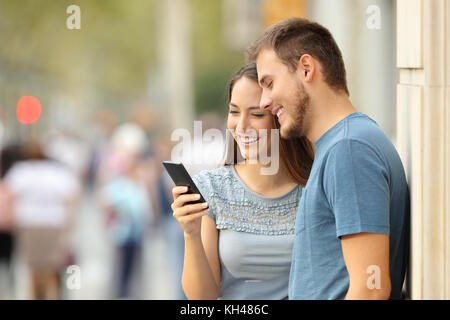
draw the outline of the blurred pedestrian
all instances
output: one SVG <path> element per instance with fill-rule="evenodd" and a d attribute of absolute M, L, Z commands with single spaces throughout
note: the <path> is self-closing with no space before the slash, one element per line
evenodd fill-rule
<path fill-rule="evenodd" d="M 12 200 L 12 196 L 4 182 L 0 179 L 0 299 L 11 297 L 12 291 L 12 279 L 13 277 L 11 260 L 12 262 L 13 242 L 14 238 L 12 233 L 13 227 L 13 221 L 11 208 Z"/>
<path fill-rule="evenodd" d="M 68 241 L 69 232 L 73 220 L 72 216 L 74 212 L 70 210 L 78 199 L 80 191 L 79 182 L 69 170 L 59 163 L 48 158 L 43 152 L 39 143 L 35 141 L 30 141 L 24 144 L 24 155 L 25 159 L 14 164 L 5 177 L 5 182 L 13 196 L 13 211 L 18 239 L 18 253 L 27 265 L 31 273 L 32 289 L 32 299 L 60 299 L 60 274 L 66 263 L 69 254 Z"/>
<path fill-rule="evenodd" d="M 12 208 L 12 194 L 3 179 L 5 175 L 15 162 L 21 160 L 22 156 L 20 145 L 16 144 L 7 145 L 1 152 L 0 159 L 0 297 L 4 297 L 8 298 L 13 296 L 13 278 L 14 280 L 12 261 L 15 240 L 14 233 L 14 222 Z"/>
<path fill-rule="evenodd" d="M 111 137 L 115 155 L 119 160 L 120 167 L 117 171 L 115 176 L 111 177 L 100 189 L 99 200 L 104 211 L 108 213 L 108 224 L 113 243 L 118 255 L 118 279 L 117 298 L 128 298 L 133 297 L 131 287 L 133 276 L 139 272 L 138 263 L 141 259 L 143 237 L 148 220 L 152 215 L 151 204 L 145 183 L 140 174 L 141 156 L 145 150 L 146 143 L 145 134 L 140 127 L 132 123 L 126 123 L 118 127 Z"/>

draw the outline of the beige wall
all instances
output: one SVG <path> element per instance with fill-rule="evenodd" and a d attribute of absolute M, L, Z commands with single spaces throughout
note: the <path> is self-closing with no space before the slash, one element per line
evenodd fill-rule
<path fill-rule="evenodd" d="M 328 28 L 332 33 L 342 53 L 347 73 L 347 82 L 350 93 L 350 100 L 357 110 L 370 116 L 392 140 L 396 140 L 395 93 L 395 88 L 397 81 L 397 75 L 395 71 L 395 1 L 391 0 L 308 0 L 308 7 L 309 18 Z M 367 27 L 367 22 L 370 16 L 366 11 L 371 5 L 380 8 L 380 29 L 371 29 Z"/>
<path fill-rule="evenodd" d="M 411 299 L 450 299 L 450 0 L 397 0 L 397 66 L 399 70 L 399 80 L 397 88 L 397 146 L 405 166 L 411 191 Z"/>

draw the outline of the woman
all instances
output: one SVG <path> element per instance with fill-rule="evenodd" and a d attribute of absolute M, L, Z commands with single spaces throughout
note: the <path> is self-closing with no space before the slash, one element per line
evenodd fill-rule
<path fill-rule="evenodd" d="M 229 112 L 227 126 L 233 137 L 233 152 L 238 145 L 244 160 L 238 163 L 236 151 L 231 154 L 228 149 L 225 166 L 212 170 L 205 170 L 193 177 L 194 181 L 207 202 L 208 208 L 203 204 L 185 204 L 199 198 L 197 194 L 182 194 L 187 191 L 185 187 L 175 187 L 172 191 L 174 199 L 172 206 L 174 216 L 184 230 L 185 244 L 185 256 L 182 283 L 186 296 L 191 299 L 286 299 L 288 294 L 288 284 L 296 213 L 301 194 L 302 186 L 306 185 L 313 159 L 313 149 L 306 139 L 278 140 L 280 153 L 278 170 L 270 174 L 260 173 L 278 161 L 276 156 L 269 165 L 263 160 L 263 155 L 275 150 L 271 129 L 279 129 L 279 123 L 271 113 L 258 109 L 262 91 L 259 86 L 255 63 L 250 63 L 240 69 L 229 84 Z"/>

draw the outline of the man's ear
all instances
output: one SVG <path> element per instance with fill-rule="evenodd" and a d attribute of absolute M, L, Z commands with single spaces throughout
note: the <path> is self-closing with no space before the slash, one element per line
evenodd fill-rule
<path fill-rule="evenodd" d="M 311 55 L 307 54 L 303 54 L 300 58 L 298 62 L 297 69 L 297 71 L 302 79 L 306 82 L 311 82 L 314 76 L 315 72 L 315 63 L 314 59 Z"/>

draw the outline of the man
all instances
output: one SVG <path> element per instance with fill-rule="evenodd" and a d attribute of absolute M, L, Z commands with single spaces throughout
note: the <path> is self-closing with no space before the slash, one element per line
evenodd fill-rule
<path fill-rule="evenodd" d="M 346 81 L 346 73 L 341 53 L 330 32 L 320 25 L 301 18 L 291 18 L 280 22 L 267 29 L 252 45 L 247 51 L 249 60 L 256 60 L 260 85 L 263 89 L 260 108 L 270 111 L 279 117 L 281 137 L 306 136 L 315 146 L 315 158 L 308 182 L 302 194 L 297 216 L 289 288 L 289 299 L 399 299 L 409 256 L 409 193 L 402 163 L 392 143 L 372 119 L 356 110 L 350 101 Z"/>

